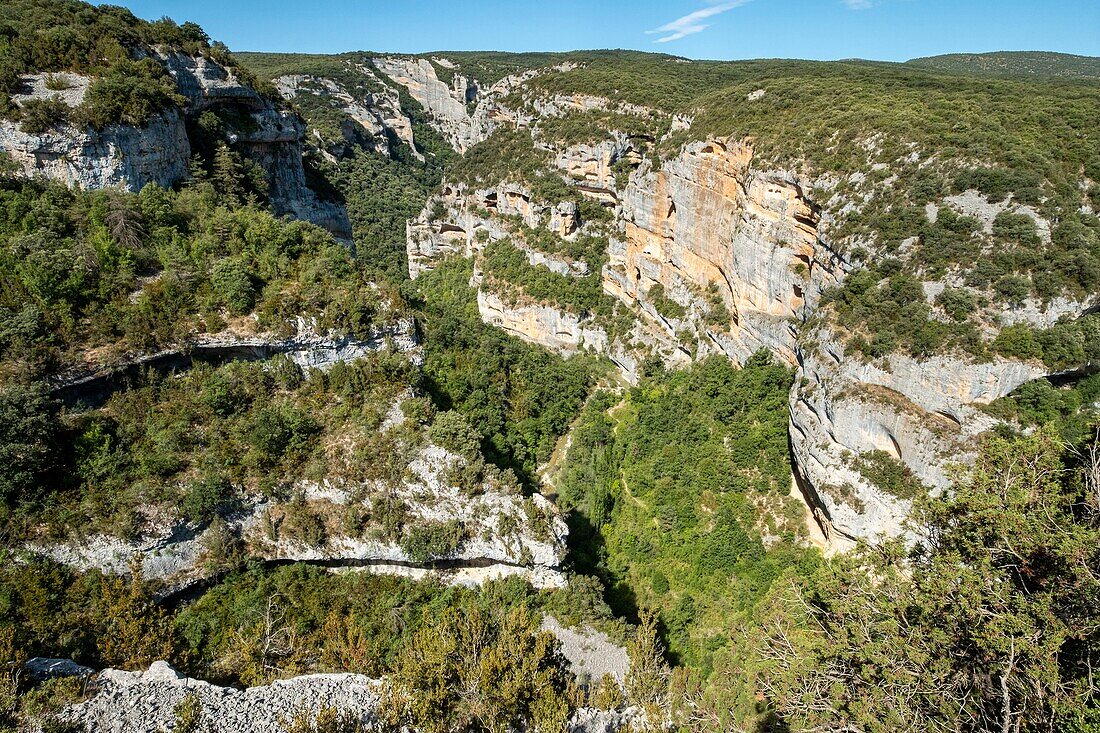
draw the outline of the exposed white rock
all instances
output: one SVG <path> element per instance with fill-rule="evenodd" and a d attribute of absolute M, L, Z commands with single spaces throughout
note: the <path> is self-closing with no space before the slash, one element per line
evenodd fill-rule
<path fill-rule="evenodd" d="M 399 318 L 388 324 L 378 325 L 370 335 L 360 338 L 334 332 L 323 333 L 318 330 L 316 320 L 298 316 L 290 324 L 293 333 L 287 335 L 265 332 L 244 332 L 239 329 L 227 329 L 217 334 L 197 334 L 187 342 L 149 353 L 135 354 L 120 361 L 116 359 L 103 363 L 95 361 L 66 370 L 53 380 L 54 390 L 67 389 L 110 379 L 114 374 L 135 367 L 202 353 L 250 358 L 263 358 L 282 353 L 303 368 L 327 369 L 339 362 L 353 361 L 384 349 L 406 354 L 416 363 L 420 363 L 419 345 L 414 324 L 411 318 Z"/>
<path fill-rule="evenodd" d="M 837 532 L 847 537 L 870 539 L 903 534 L 910 501 L 889 495 L 866 480 L 851 463 L 857 454 L 878 449 L 903 462 L 922 482 L 937 492 L 951 485 L 950 466 L 973 460 L 977 436 L 996 422 L 976 407 L 1008 394 L 1019 385 L 1044 374 L 1041 365 L 999 359 L 977 363 L 963 356 L 941 355 L 922 361 L 897 353 L 883 361 L 863 363 L 858 357 L 846 354 L 841 340 L 824 328 L 813 335 L 813 345 L 798 347 L 799 365 L 791 395 L 790 439 L 798 472 L 813 506 L 822 507 L 826 533 Z"/>
<path fill-rule="evenodd" d="M 585 350 L 592 350 L 602 353 L 608 350 L 608 341 L 606 332 L 583 317 L 543 304 L 509 305 L 498 295 L 480 287 L 477 296 L 478 308 L 484 322 L 498 327 L 529 342 L 542 345 L 565 354 L 570 354 Z"/>
<path fill-rule="evenodd" d="M 943 202 L 958 213 L 978 219 L 981 223 L 985 233 L 990 234 L 993 230 L 993 223 L 997 215 L 1005 211 L 1028 216 L 1034 221 L 1040 238 L 1046 245 L 1051 243 L 1051 223 L 1044 218 L 1031 206 L 1016 204 L 1010 199 L 1005 199 L 999 202 L 991 202 L 979 191 L 970 189 L 963 192 L 946 197 Z M 935 205 L 930 203 L 926 207 L 926 211 L 935 210 Z M 934 215 L 930 215 L 930 220 L 935 221 Z"/>
<path fill-rule="evenodd" d="M 176 110 L 168 110 L 156 116 L 143 128 L 117 125 L 108 126 L 100 130 L 64 125 L 57 129 L 34 135 L 23 132 L 18 123 L 0 119 L 0 149 L 7 152 L 24 176 L 49 178 L 73 187 L 88 189 L 125 187 L 135 191 L 150 182 L 167 188 L 187 174 L 191 149 L 181 114 Z"/>
<path fill-rule="evenodd" d="M 483 249 L 491 241 L 509 239 L 526 253 L 531 265 L 543 265 L 560 274 L 572 276 L 588 275 L 588 265 L 556 254 L 541 252 L 525 244 L 513 234 L 511 225 L 499 217 L 514 217 L 530 228 L 545 228 L 566 240 L 582 229 L 576 205 L 570 202 L 563 202 L 552 206 L 534 199 L 528 188 L 504 181 L 494 188 L 469 191 L 461 186 L 445 185 L 439 195 L 429 199 L 419 217 L 406 224 L 406 250 L 410 276 L 413 280 L 422 273 L 434 269 L 435 263 L 447 255 L 458 254 L 469 257 Z"/>
<path fill-rule="evenodd" d="M 478 87 L 477 82 L 456 71 L 450 85 L 439 79 L 431 60 L 395 57 L 380 57 L 372 59 L 374 66 L 393 81 L 405 87 L 413 98 L 426 109 L 433 125 L 450 143 L 457 152 L 464 152 L 473 145 L 487 138 L 499 125 L 526 126 L 532 121 L 522 113 L 503 104 L 502 100 L 525 83 L 546 70 L 532 70 L 507 76 L 486 89 Z M 454 62 L 440 65 L 450 69 L 457 68 Z M 432 59 L 439 64 L 440 58 Z"/>
<path fill-rule="evenodd" d="M 133 672 L 111 669 L 102 671 L 97 677 L 93 696 L 64 710 L 63 718 L 81 725 L 87 733 L 162 733 L 173 729 L 176 722 L 176 709 L 189 695 L 197 699 L 202 709 L 203 730 L 243 733 L 285 733 L 285 723 L 301 712 L 314 715 L 325 707 L 356 717 L 364 726 L 373 726 L 385 680 L 350 673 L 304 675 L 241 690 L 215 685 L 180 674 L 163 661 L 157 661 L 146 671 Z M 575 712 L 568 725 L 569 733 L 614 733 L 627 728 L 642 715 L 639 710 L 610 711 L 582 708 Z"/>
<path fill-rule="evenodd" d="M 21 77 L 23 87 L 28 90 L 27 93 L 12 93 L 11 98 L 16 105 L 21 107 L 31 100 L 59 99 L 72 109 L 81 104 L 91 82 L 91 78 L 71 72 L 57 72 L 25 75 Z"/>
<path fill-rule="evenodd" d="M 307 75 L 296 74 L 282 76 L 275 79 L 274 84 L 284 98 L 292 99 L 300 94 L 319 94 L 338 101 L 343 111 L 370 137 L 373 149 L 388 155 L 392 154 L 385 133 L 387 129 L 408 146 L 413 156 L 423 161 L 423 155 L 416 150 L 411 120 L 402 111 L 396 91 L 379 81 L 377 91 L 358 98 L 332 79 Z M 355 71 L 375 79 L 374 68 L 356 64 Z M 355 130 L 342 129 L 344 140 L 349 143 L 355 139 Z M 335 152 L 343 155 L 343 148 Z"/>
<path fill-rule="evenodd" d="M 205 57 L 166 52 L 153 57 L 165 66 L 186 102 L 184 110 L 171 107 L 153 116 L 145 126 L 109 125 L 100 130 L 67 124 L 40 135 L 24 133 L 18 123 L 0 120 L 0 149 L 8 153 L 24 177 L 42 176 L 84 189 L 122 187 L 136 192 L 150 181 L 167 188 L 188 176 L 191 151 L 184 118 L 215 107 L 229 106 L 249 112 L 250 123 L 231 133 L 227 141 L 257 163 L 266 175 L 271 205 L 276 212 L 316 223 L 343 238 L 351 238 L 351 225 L 342 203 L 321 200 L 306 185 L 302 157 L 303 126 L 294 114 L 278 108 L 230 70 Z M 81 100 L 90 81 L 75 75 L 36 75 L 28 77 L 33 93 L 19 97 L 24 101 L 47 94 L 47 78 L 63 76 L 74 87 L 56 93 L 70 105 Z"/>
<path fill-rule="evenodd" d="M 463 152 L 482 138 L 482 133 L 476 129 L 475 122 L 466 104 L 476 98 L 476 89 L 472 89 L 465 77 L 460 74 L 454 74 L 454 84 L 450 86 L 438 79 L 431 61 L 424 59 L 415 59 L 392 57 L 381 57 L 371 60 L 377 68 L 395 82 L 407 88 L 411 96 L 423 106 L 436 123 L 441 132 L 458 152 Z"/>
<path fill-rule="evenodd" d="M 631 167 L 637 166 L 642 160 L 642 154 L 632 139 L 625 134 L 616 132 L 608 139 L 595 144 L 579 144 L 570 146 L 558 152 L 554 160 L 554 165 L 563 171 L 570 180 L 587 187 L 614 192 L 619 188 L 614 167 L 620 161 Z"/>
<path fill-rule="evenodd" d="M 610 675 L 622 686 L 629 668 L 629 658 L 626 648 L 613 642 L 606 634 L 587 628 L 579 630 L 565 627 L 552 616 L 547 615 L 542 619 L 541 630 L 552 632 L 562 645 L 562 653 L 569 662 L 572 673 L 580 679 L 596 683 L 606 675 Z"/>
<path fill-rule="evenodd" d="M 66 718 L 81 724 L 90 733 L 160 733 L 173 728 L 176 720 L 175 709 L 188 696 L 195 696 L 201 704 L 205 729 L 238 733 L 284 733 L 283 719 L 290 719 L 303 710 L 315 715 L 321 708 L 332 708 L 357 715 L 364 724 L 373 723 L 382 681 L 355 674 L 312 674 L 276 681 L 268 685 L 240 690 L 215 685 L 181 675 L 164 662 L 154 662 L 146 672 L 133 672 L 111 669 L 105 670 L 97 676 L 94 696 L 70 708 L 65 714 Z"/>

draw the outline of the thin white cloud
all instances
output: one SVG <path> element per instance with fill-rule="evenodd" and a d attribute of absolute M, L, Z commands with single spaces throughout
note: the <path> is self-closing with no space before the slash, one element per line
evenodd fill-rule
<path fill-rule="evenodd" d="M 723 2 L 717 2 L 681 17 L 657 28 L 645 32 L 649 34 L 666 34 L 654 41 L 658 43 L 664 43 L 677 40 L 702 31 L 712 24 L 703 22 L 710 18 L 745 4 L 751 0 L 727 0 Z"/>
<path fill-rule="evenodd" d="M 876 0 L 842 0 L 843 4 L 850 10 L 861 10 L 871 8 L 876 4 Z"/>

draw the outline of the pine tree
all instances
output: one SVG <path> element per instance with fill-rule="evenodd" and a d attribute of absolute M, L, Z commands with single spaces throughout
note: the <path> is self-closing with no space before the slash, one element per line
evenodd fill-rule
<path fill-rule="evenodd" d="M 215 150 L 212 169 L 212 180 L 216 189 L 223 197 L 223 204 L 230 208 L 239 207 L 246 192 L 243 183 L 245 179 L 245 172 L 238 156 L 229 149 L 224 143 L 220 143 Z"/>

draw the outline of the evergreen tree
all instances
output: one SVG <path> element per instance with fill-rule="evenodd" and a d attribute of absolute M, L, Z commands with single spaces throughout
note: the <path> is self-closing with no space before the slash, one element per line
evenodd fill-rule
<path fill-rule="evenodd" d="M 924 500 L 918 504 L 916 519 L 927 529 L 923 541 L 908 559 L 899 541 L 831 562 L 814 580 L 790 584 L 774 596 L 755 641 L 761 663 L 760 684 L 793 730 L 886 732 L 904 730 L 998 732 L 1057 731 L 1075 721 L 1098 720 L 1092 654 L 1100 637 L 1100 517 L 1088 491 L 1100 452 L 1086 451 L 1083 459 L 1067 458 L 1052 428 L 1015 439 L 991 438 L 983 447 L 972 471 L 957 483 L 951 496 Z"/>

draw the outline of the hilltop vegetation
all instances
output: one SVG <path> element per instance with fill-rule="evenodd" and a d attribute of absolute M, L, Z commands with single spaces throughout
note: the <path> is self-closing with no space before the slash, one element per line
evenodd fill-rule
<path fill-rule="evenodd" d="M 961 54 L 949 54 L 911 59 L 905 64 L 956 74 L 984 74 L 1005 76 L 1075 78 L 1092 79 L 1100 78 L 1100 58 L 1049 52 L 1020 51 Z"/>
<path fill-rule="evenodd" d="M 206 33 L 194 22 L 178 25 L 167 17 L 151 23 L 138 18 L 125 8 L 107 5 L 96 7 L 77 0 L 12 0 L 0 8 L 0 115 L 21 121 L 25 130 L 36 134 L 67 120 L 100 128 L 115 122 L 141 126 L 165 108 L 181 106 L 184 102 L 167 70 L 154 58 L 154 47 L 166 51 L 207 57 L 241 75 L 245 82 L 260 86 L 248 71 L 238 66 L 224 44 L 212 43 Z M 63 103 L 38 99 L 19 109 L 10 97 L 23 89 L 23 74 L 66 71 L 93 77 L 82 104 L 71 112 Z"/>
<path fill-rule="evenodd" d="M 4 289 L 0 301 L 0 368 L 8 379 L 30 380 L 79 363 L 81 354 L 106 347 L 118 355 L 176 344 L 195 332 L 216 332 L 225 327 L 225 318 L 257 312 L 261 329 L 284 330 L 286 321 L 297 315 L 319 316 L 321 328 L 335 327 L 351 333 L 367 334 L 380 301 L 347 249 L 336 244 L 328 233 L 310 224 L 279 219 L 258 205 L 245 203 L 238 195 L 241 175 L 229 167 L 210 180 L 198 180 L 177 194 L 149 184 L 139 194 L 111 191 L 83 193 L 52 184 L 0 182 L 0 279 Z"/>

